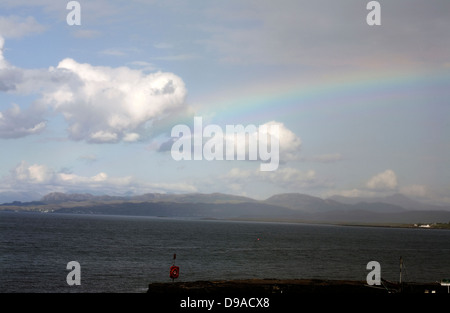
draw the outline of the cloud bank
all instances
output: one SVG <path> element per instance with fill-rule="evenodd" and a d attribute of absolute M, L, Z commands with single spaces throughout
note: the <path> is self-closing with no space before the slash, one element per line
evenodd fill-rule
<path fill-rule="evenodd" d="M 190 184 L 179 182 L 174 183 L 158 182 L 143 182 L 138 180 L 132 176 L 113 177 L 104 172 L 99 172 L 91 176 L 82 176 L 71 172 L 63 171 L 57 171 L 46 165 L 42 164 L 30 164 L 22 160 L 17 166 L 10 170 L 9 174 L 0 180 L 0 192 L 18 192 L 23 191 L 30 192 L 34 191 L 42 195 L 52 192 L 91 192 L 100 194 L 123 195 L 125 190 L 127 193 L 140 194 L 151 192 L 180 192 L 185 193 L 198 191 L 195 187 Z"/>
<path fill-rule="evenodd" d="M 325 187 L 330 187 L 334 184 L 318 176 L 315 170 L 308 170 L 304 171 L 290 167 L 282 167 L 275 171 L 269 172 L 265 172 L 257 170 L 249 170 L 237 168 L 234 168 L 224 175 L 220 176 L 220 181 L 224 183 L 232 192 L 240 194 L 250 186 L 256 186 L 261 182 L 268 183 L 274 188 L 280 188 L 285 192 L 300 192 L 300 190 L 313 189 Z"/>

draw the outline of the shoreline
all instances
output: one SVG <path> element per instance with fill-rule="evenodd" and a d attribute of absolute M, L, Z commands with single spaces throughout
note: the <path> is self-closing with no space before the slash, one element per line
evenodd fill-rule
<path fill-rule="evenodd" d="M 0 207 L 0 212 L 21 214 L 26 213 L 49 214 L 68 214 L 92 216 L 115 216 L 119 217 L 123 216 L 134 217 L 149 217 L 156 218 L 179 219 L 189 219 L 203 221 L 219 221 L 250 222 L 273 223 L 298 224 L 321 225 L 343 226 L 358 227 L 368 227 L 391 228 L 425 229 L 450 230 L 450 223 L 414 223 L 376 222 L 378 223 L 365 222 L 325 221 L 295 219 L 273 218 L 252 218 L 242 217 L 228 218 L 202 217 L 163 216 L 161 215 L 144 215 L 122 214 L 89 213 L 69 212 L 58 212 L 50 210 L 46 211 L 36 210 L 28 210 L 22 209 L 16 210 Z"/>
<path fill-rule="evenodd" d="M 429 229 L 450 230 L 450 223 L 448 228 L 442 227 L 432 227 L 434 226 L 426 227 L 416 226 L 415 224 L 407 223 L 385 223 L 345 222 L 330 222 L 307 220 L 296 220 L 282 219 L 278 219 L 250 218 L 234 218 L 228 219 L 206 218 L 202 218 L 202 220 L 232 221 L 251 222 L 281 223 L 296 224 L 322 225 L 344 226 L 355 227 L 368 227 L 391 228 L 398 228 L 421 229 Z"/>
<path fill-rule="evenodd" d="M 240 295 L 271 296 L 269 295 L 290 296 L 300 294 L 374 294 L 403 293 L 409 294 L 442 293 L 447 293 L 447 287 L 441 286 L 439 282 L 421 283 L 406 282 L 401 284 L 384 281 L 378 286 L 369 286 L 366 281 L 348 280 L 304 279 L 243 279 L 241 280 L 199 281 L 182 282 L 150 283 L 147 292 L 150 295 L 157 297 L 163 295 L 194 296 Z"/>

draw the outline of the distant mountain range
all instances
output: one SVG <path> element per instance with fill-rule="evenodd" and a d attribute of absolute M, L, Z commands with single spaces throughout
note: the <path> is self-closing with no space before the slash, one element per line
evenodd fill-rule
<path fill-rule="evenodd" d="M 135 196 L 111 196 L 107 195 L 97 196 L 88 193 L 80 194 L 51 193 L 44 196 L 38 201 L 23 202 L 17 201 L 0 205 L 0 210 L 19 211 L 31 211 L 61 213 L 105 214 L 145 216 L 177 217 L 266 220 L 338 223 L 390 224 L 433 223 L 450 223 L 450 207 L 424 204 L 399 194 L 381 198 L 354 198 L 335 196 L 325 199 L 304 194 L 295 193 L 277 194 L 265 200 L 257 200 L 247 197 L 219 193 L 205 194 L 200 193 L 180 194 L 169 194 L 151 193 Z"/>

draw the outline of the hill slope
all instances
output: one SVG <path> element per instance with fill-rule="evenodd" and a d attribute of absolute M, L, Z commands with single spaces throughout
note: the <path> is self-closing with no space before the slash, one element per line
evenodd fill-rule
<path fill-rule="evenodd" d="M 231 219 L 235 218 L 246 219 L 253 219 L 344 223 L 431 223 L 438 222 L 447 224 L 450 220 L 450 211 L 447 207 L 423 206 L 429 210 L 419 210 L 417 203 L 403 196 L 379 199 L 362 199 L 366 202 L 360 202 L 361 199 L 346 199 L 335 197 L 324 199 L 304 194 L 292 193 L 275 195 L 265 200 L 260 201 L 250 198 L 219 193 L 207 194 L 196 193 L 176 195 L 152 193 L 137 196 L 121 197 L 104 195 L 51 193 L 43 197 L 41 201 L 25 202 L 16 202 L 0 205 L 0 210 L 21 211 L 30 211 L 64 213 L 103 214 L 146 216 L 184 217 Z M 401 206 L 400 204 L 414 204 L 416 209 L 412 210 Z"/>

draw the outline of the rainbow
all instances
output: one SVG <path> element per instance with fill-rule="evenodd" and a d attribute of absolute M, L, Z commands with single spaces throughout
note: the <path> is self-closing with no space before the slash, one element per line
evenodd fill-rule
<path fill-rule="evenodd" d="M 404 72 L 400 74 L 396 73 L 369 75 L 354 74 L 343 77 L 336 77 L 319 79 L 314 82 L 281 82 L 277 84 L 265 83 L 251 86 L 243 90 L 223 96 L 217 95 L 209 95 L 204 98 L 203 105 L 198 108 L 196 115 L 211 116 L 212 123 L 223 124 L 251 123 L 255 124 L 267 122 L 271 120 L 282 120 L 292 118 L 293 116 L 314 114 L 321 110 L 348 110 L 354 114 L 362 110 L 373 109 L 379 110 L 396 105 L 408 105 L 400 99 L 415 99 L 424 93 L 424 87 L 438 87 L 437 93 L 447 93 L 442 99 L 448 99 L 448 83 L 450 79 L 450 73 L 444 72 L 432 75 L 427 73 L 411 72 Z"/>

